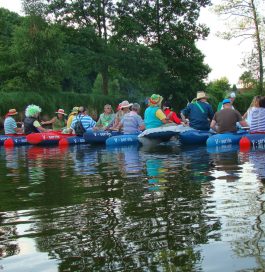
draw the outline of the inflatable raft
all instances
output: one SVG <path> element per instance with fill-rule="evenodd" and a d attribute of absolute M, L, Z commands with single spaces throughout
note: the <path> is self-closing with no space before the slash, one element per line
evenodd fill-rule
<path fill-rule="evenodd" d="M 211 136 L 207 139 L 206 143 L 208 147 L 218 146 L 225 145 L 238 145 L 240 140 L 243 136 L 247 134 L 247 132 L 245 131 L 237 131 L 239 132 L 232 133 L 228 133 L 216 134 Z"/>
<path fill-rule="evenodd" d="M 160 143 L 169 141 L 172 137 L 177 135 L 181 132 L 192 130 L 192 128 L 186 126 L 180 125 L 175 125 L 173 126 L 163 126 L 156 128 L 147 129 L 141 133 L 138 137 L 139 141 L 144 145 L 149 144 L 158 144 Z"/>
<path fill-rule="evenodd" d="M 80 144 L 85 144 L 89 142 L 83 137 L 81 136 L 69 136 L 71 137 L 66 137 L 59 140 L 59 146 L 64 146 Z"/>
<path fill-rule="evenodd" d="M 86 143 L 93 144 L 105 144 L 107 139 L 113 136 L 121 135 L 121 132 L 113 131 L 114 132 L 106 131 L 94 131 L 90 130 L 92 131 L 86 132 L 84 133 L 83 137 L 86 141 Z"/>
<path fill-rule="evenodd" d="M 208 131 L 201 130 L 197 130 L 193 129 L 195 130 L 184 131 L 186 132 L 181 132 L 179 135 L 179 139 L 182 144 L 189 145 L 194 145 L 205 144 L 207 140 L 213 133 L 212 133 Z"/>
<path fill-rule="evenodd" d="M 7 135 L 0 135 L 0 145 L 4 145 L 4 142 L 8 139 L 13 138 L 11 139 L 15 138 L 19 138 L 17 139 L 25 137 L 25 134 L 9 134 Z"/>
<path fill-rule="evenodd" d="M 42 133 L 33 133 L 26 136 L 26 138 L 29 144 L 36 145 L 54 145 L 58 144 L 61 139 L 73 136 L 72 134 L 63 134 L 59 132 L 44 132 Z"/>
<path fill-rule="evenodd" d="M 136 145 L 140 144 L 139 140 L 138 139 L 138 134 L 123 134 L 125 135 L 121 135 L 113 136 L 111 137 L 106 140 L 106 146 L 121 146 L 132 145 Z"/>
<path fill-rule="evenodd" d="M 245 135 L 240 139 L 239 143 L 240 149 L 244 149 L 249 150 L 252 148 L 256 149 L 260 148 L 264 148 L 265 146 L 265 132 L 261 132 L 263 133 L 250 133 Z"/>

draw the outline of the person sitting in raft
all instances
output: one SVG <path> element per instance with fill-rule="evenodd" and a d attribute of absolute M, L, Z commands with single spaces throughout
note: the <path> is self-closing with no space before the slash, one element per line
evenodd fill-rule
<path fill-rule="evenodd" d="M 78 114 L 79 107 L 75 106 L 75 108 L 74 106 L 71 112 L 68 116 L 66 128 L 67 126 L 67 129 L 69 129 L 75 116 Z"/>
<path fill-rule="evenodd" d="M 184 108 L 181 112 L 181 117 L 184 123 L 187 124 L 187 122 L 186 118 L 190 119 L 189 120 L 189 126 L 197 130 L 203 130 L 208 131 L 210 128 L 210 122 L 213 118 L 214 114 L 212 107 L 207 101 L 208 97 L 204 91 L 198 91 L 197 94 L 196 98 L 193 99 L 193 102 L 189 103 L 186 108 Z"/>
<path fill-rule="evenodd" d="M 215 114 L 212 121 L 210 126 L 211 128 L 219 133 L 223 133 L 236 132 L 237 130 L 237 123 L 238 121 L 241 126 L 248 126 L 247 122 L 243 119 L 241 115 L 237 110 L 233 109 L 232 108 L 232 104 L 230 100 L 231 99 L 224 99 L 222 103 L 223 103 L 223 109 L 215 113 Z"/>
<path fill-rule="evenodd" d="M 243 116 L 243 120 L 244 118 L 247 122 L 249 126 L 251 126 L 252 118 L 253 111 L 258 108 L 259 108 L 259 102 L 261 98 L 261 96 L 255 96 L 252 101 L 246 113 Z"/>
<path fill-rule="evenodd" d="M 28 106 L 27 107 L 25 111 L 25 116 L 26 116 L 24 120 L 24 133 L 26 134 L 42 132 L 47 132 L 51 131 L 50 129 L 46 129 L 42 127 L 38 120 L 39 115 L 41 111 L 41 108 L 38 106 L 33 104 Z"/>
<path fill-rule="evenodd" d="M 15 118 L 12 116 L 15 116 L 19 113 L 15 110 L 17 109 L 10 109 L 6 115 L 5 114 L 4 129 L 6 135 L 9 134 L 19 134 L 23 133 L 23 128 L 16 127 L 18 126 L 16 125 L 20 122 L 16 122 Z"/>
<path fill-rule="evenodd" d="M 172 123 L 173 125 L 173 122 L 167 119 L 166 115 L 165 114 L 162 110 L 161 107 L 161 103 L 163 99 L 163 97 L 157 94 L 152 94 L 152 95 L 149 99 L 149 105 L 144 114 L 144 121 L 146 129 L 155 128 L 159 127 L 165 124 Z"/>
<path fill-rule="evenodd" d="M 44 125 L 52 124 L 52 129 L 55 131 L 61 130 L 66 126 L 66 122 L 65 117 L 67 115 L 64 111 L 63 109 L 60 109 L 56 112 L 54 112 L 58 115 L 47 121 L 42 121 L 41 124 Z"/>
<path fill-rule="evenodd" d="M 259 103 L 259 107 L 253 110 L 252 115 L 252 120 L 250 126 L 250 131 L 253 132 L 265 133 L 265 98 L 264 96 L 260 98 Z"/>
<path fill-rule="evenodd" d="M 104 107 L 104 111 L 100 116 L 97 122 L 95 128 L 94 126 L 93 130 L 104 130 L 108 129 L 113 122 L 115 118 L 115 115 L 112 109 L 111 105 L 107 104 Z"/>
<path fill-rule="evenodd" d="M 233 103 L 234 103 L 236 96 L 235 92 L 231 92 L 227 98 L 225 99 L 229 99 L 231 104 L 231 108 L 234 109 Z M 219 103 L 217 109 L 217 111 L 219 111 L 223 109 L 223 101 L 222 101 L 220 102 Z"/>
<path fill-rule="evenodd" d="M 176 113 L 173 110 L 172 112 L 172 107 L 170 102 L 168 101 L 166 101 L 163 105 L 163 111 L 165 114 L 167 118 L 168 119 L 177 124 L 181 124 L 182 122 L 178 117 Z"/>
<path fill-rule="evenodd" d="M 142 118 L 139 114 L 140 110 L 140 106 L 138 103 L 134 103 L 131 108 L 131 110 L 130 112 L 125 114 L 121 120 L 119 127 L 120 129 L 122 126 L 123 130 L 123 133 L 126 134 L 138 134 L 145 129 L 145 127 L 144 122 Z"/>
<path fill-rule="evenodd" d="M 127 102 L 129 101 L 125 100 L 120 103 L 117 109 L 118 109 L 117 114 L 116 112 L 115 118 L 113 122 L 109 128 L 111 130 L 115 131 L 119 130 L 120 126 L 120 122 L 122 118 L 126 113 L 130 112 L 130 107 L 134 104 Z"/>
<path fill-rule="evenodd" d="M 86 132 L 90 131 L 94 126 L 95 128 L 96 123 L 92 118 L 92 117 L 88 115 L 88 112 L 86 107 L 82 106 L 80 106 L 78 111 L 78 115 L 75 116 L 70 127 L 69 132 L 70 133 L 74 133 L 75 127 L 76 122 L 79 121 L 81 122 L 83 127 Z"/>

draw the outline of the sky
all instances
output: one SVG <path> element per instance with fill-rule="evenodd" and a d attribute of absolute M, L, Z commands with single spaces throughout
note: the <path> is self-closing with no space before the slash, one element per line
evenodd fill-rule
<path fill-rule="evenodd" d="M 220 18 L 214 14 L 207 8 L 201 10 L 201 13 L 199 21 L 206 24 L 210 29 L 210 34 L 206 40 L 200 41 L 197 42 L 197 46 L 202 52 L 205 56 L 204 62 L 210 66 L 212 70 L 208 77 L 207 81 L 212 81 L 224 77 L 228 78 L 230 84 L 234 84 L 238 85 L 239 78 L 244 71 L 240 66 L 241 62 L 242 63 L 245 52 L 249 51 L 249 44 L 244 43 L 240 44 L 238 40 L 227 41 L 217 37 L 216 32 L 224 29 L 224 21 Z M 0 0 L 0 7 L 4 7 L 12 11 L 14 11 L 20 14 L 22 13 L 21 0 Z M 220 1 L 221 0 L 216 0 L 212 2 Z"/>

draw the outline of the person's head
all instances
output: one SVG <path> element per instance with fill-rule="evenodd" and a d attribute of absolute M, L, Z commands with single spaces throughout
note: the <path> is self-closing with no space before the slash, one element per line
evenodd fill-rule
<path fill-rule="evenodd" d="M 78 114 L 82 114 L 83 115 L 87 114 L 87 108 L 83 106 L 80 106 L 78 110 Z"/>
<path fill-rule="evenodd" d="M 230 93 L 228 98 L 230 99 L 231 103 L 231 105 L 234 101 L 236 97 L 236 94 L 233 92 Z"/>
<path fill-rule="evenodd" d="M 140 105 L 137 103 L 133 103 L 132 108 L 131 106 L 131 110 L 136 112 L 139 113 L 140 111 Z"/>
<path fill-rule="evenodd" d="M 111 114 L 113 112 L 112 107 L 110 104 L 106 104 L 104 107 L 104 113 L 107 114 Z"/>
<path fill-rule="evenodd" d="M 75 106 L 75 108 L 74 106 L 71 112 L 71 114 L 75 115 L 78 114 L 79 107 Z"/>
<path fill-rule="evenodd" d="M 155 107 L 159 106 L 157 107 L 161 106 L 161 105 L 163 98 L 163 97 L 157 94 L 152 94 L 150 98 L 149 99 L 149 106 L 151 107 Z"/>
<path fill-rule="evenodd" d="M 259 101 L 259 107 L 264 108 L 265 108 L 265 96 L 262 96 Z"/>
<path fill-rule="evenodd" d="M 37 118 L 39 115 L 41 111 L 41 108 L 39 106 L 32 104 L 30 105 L 28 105 L 25 111 L 25 116 L 28 117 L 33 117 Z"/>
<path fill-rule="evenodd" d="M 9 109 L 8 113 L 5 115 L 5 118 L 10 117 L 10 116 L 14 118 L 18 113 L 16 110 L 17 109 Z"/>
<path fill-rule="evenodd" d="M 124 112 L 128 112 L 130 109 L 130 108 L 133 104 L 128 102 L 127 100 L 123 101 L 118 105 L 120 105 L 120 109 Z"/>
<path fill-rule="evenodd" d="M 169 101 L 165 101 L 164 105 L 163 103 L 163 108 L 164 110 L 168 108 L 169 109 L 173 108 L 172 107 L 170 102 Z"/>
<path fill-rule="evenodd" d="M 259 107 L 259 102 L 261 98 L 261 96 L 254 96 L 254 97 L 250 105 L 250 107 Z"/>
<path fill-rule="evenodd" d="M 223 108 L 231 108 L 232 104 L 230 99 L 226 98 L 228 99 L 224 99 L 222 102 Z"/>
<path fill-rule="evenodd" d="M 198 91 L 196 96 L 197 97 L 193 99 L 196 101 L 202 101 L 203 102 L 207 100 L 208 98 L 208 97 L 204 91 Z"/>
<path fill-rule="evenodd" d="M 58 119 L 62 119 L 67 115 L 64 111 L 63 109 L 58 109 L 58 111 L 54 113 L 56 113 L 58 117 Z"/>

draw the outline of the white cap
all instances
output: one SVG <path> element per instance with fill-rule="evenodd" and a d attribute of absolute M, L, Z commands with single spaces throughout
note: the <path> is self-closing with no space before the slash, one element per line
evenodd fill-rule
<path fill-rule="evenodd" d="M 235 98 L 236 96 L 237 95 L 233 92 L 231 93 L 230 93 L 229 97 L 231 98 Z"/>

